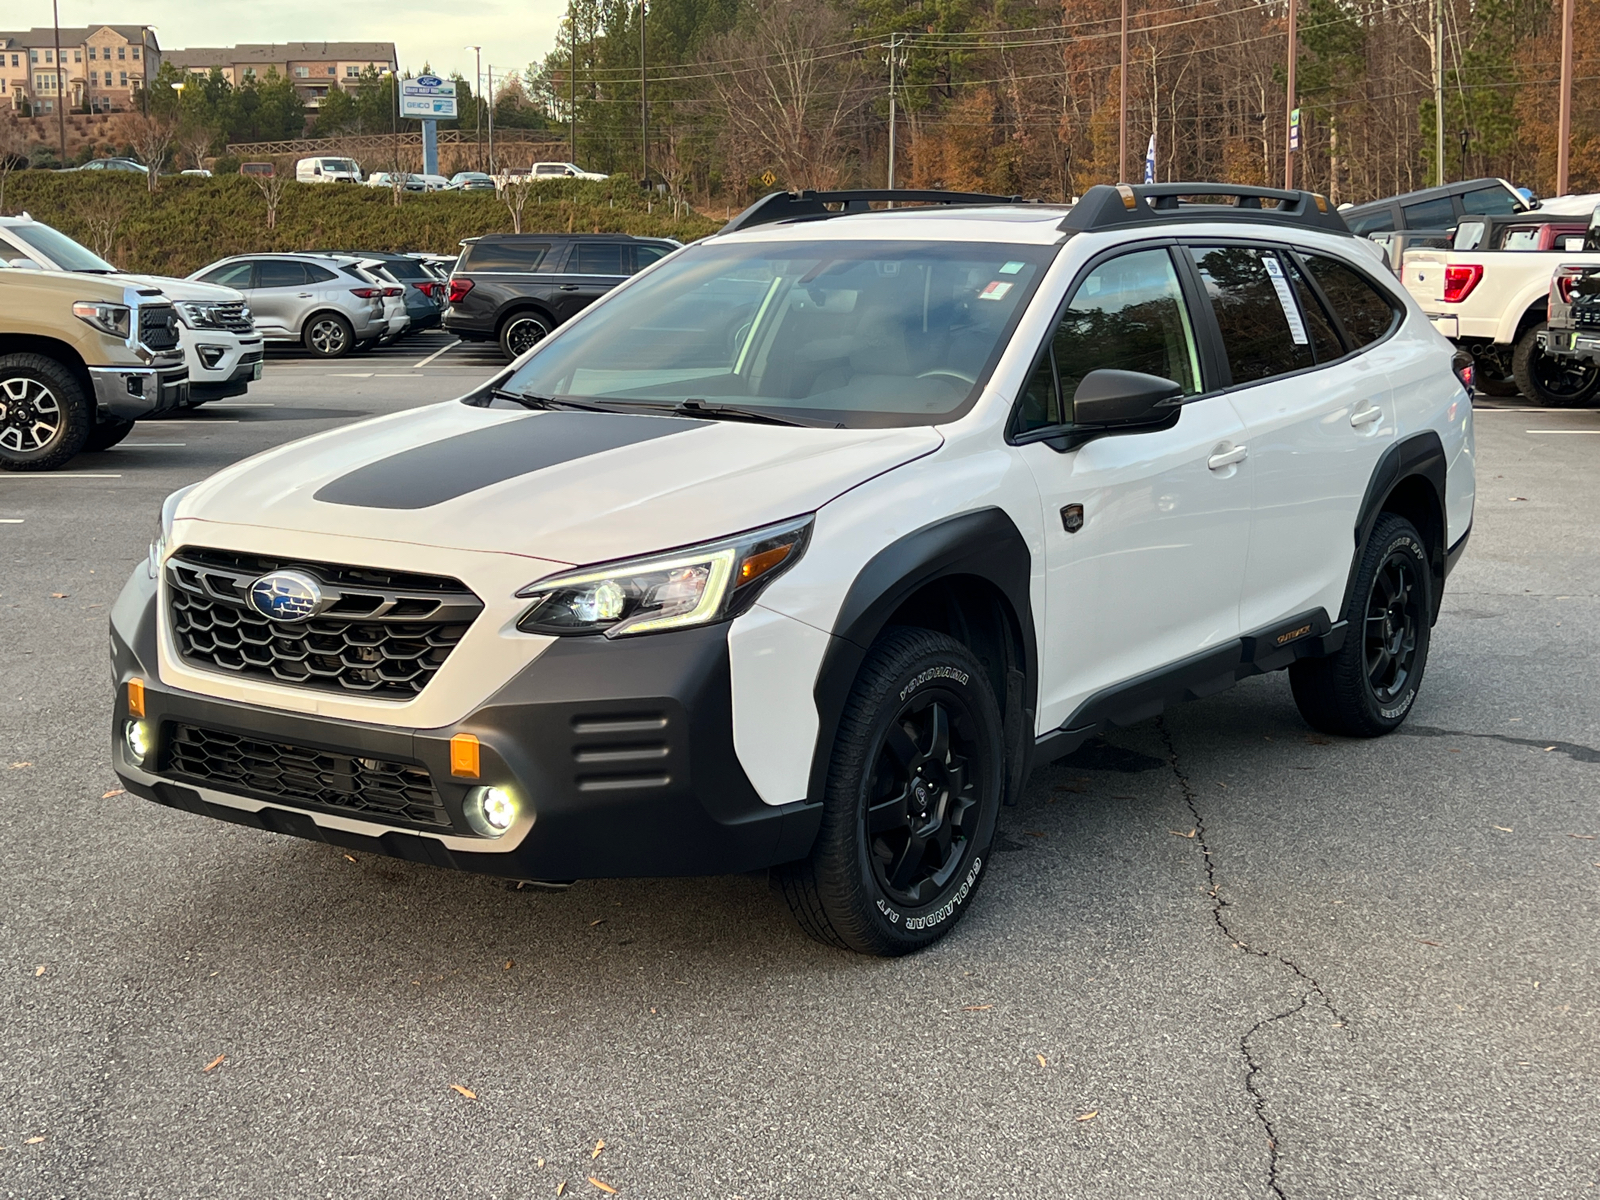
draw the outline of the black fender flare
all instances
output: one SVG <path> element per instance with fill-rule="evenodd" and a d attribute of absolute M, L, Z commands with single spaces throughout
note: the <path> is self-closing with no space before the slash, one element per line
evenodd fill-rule
<path fill-rule="evenodd" d="M 1022 650 L 1020 661 L 1008 663 L 997 699 L 1003 707 L 1008 755 L 1007 800 L 1011 801 L 1024 780 L 1031 755 L 1037 687 L 1037 640 L 1031 605 L 1032 556 L 1024 537 L 1008 514 L 996 507 L 988 507 L 931 522 L 880 549 L 859 572 L 843 600 L 813 689 L 819 723 L 807 788 L 808 801 L 822 802 L 841 712 L 867 653 L 898 608 L 918 590 L 939 579 L 963 576 L 976 577 L 995 585 L 1010 608 L 1009 619 Z"/>
<path fill-rule="evenodd" d="M 1396 489 L 1408 478 L 1419 477 L 1427 481 L 1437 502 L 1440 525 L 1435 545 L 1430 549 L 1430 562 L 1434 582 L 1433 619 L 1437 619 L 1444 581 L 1448 546 L 1446 495 L 1447 461 L 1442 442 L 1436 431 L 1429 429 L 1402 438 L 1386 451 L 1371 476 L 1354 525 L 1354 551 L 1339 615 L 1348 621 L 1359 565 L 1378 518 Z"/>

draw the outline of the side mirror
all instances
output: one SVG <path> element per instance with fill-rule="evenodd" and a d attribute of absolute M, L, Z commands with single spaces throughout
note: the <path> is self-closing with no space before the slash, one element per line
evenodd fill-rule
<path fill-rule="evenodd" d="M 1088 373 L 1078 385 L 1073 396 L 1073 417 L 1075 426 L 1116 427 L 1155 423 L 1165 420 L 1172 411 L 1172 402 L 1182 397 L 1182 386 L 1172 380 L 1138 372 L 1113 369 L 1098 369 Z"/>

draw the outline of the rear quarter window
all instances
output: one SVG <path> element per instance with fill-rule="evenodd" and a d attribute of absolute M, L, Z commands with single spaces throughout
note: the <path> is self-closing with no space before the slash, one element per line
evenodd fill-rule
<path fill-rule="evenodd" d="M 1427 230 L 1452 228 L 1456 223 L 1456 214 L 1452 199 L 1449 196 L 1402 206 L 1406 227 L 1413 230 Z"/>
<path fill-rule="evenodd" d="M 1398 318 L 1399 311 L 1394 301 L 1375 284 L 1353 268 L 1333 258 L 1307 253 L 1304 258 L 1308 268 L 1343 326 L 1353 350 L 1368 346 L 1386 336 Z"/>
<path fill-rule="evenodd" d="M 550 250 L 549 244 L 517 244 L 494 242 L 489 243 L 477 242 L 467 248 L 458 266 L 458 271 L 495 272 L 515 273 L 537 271 Z"/>

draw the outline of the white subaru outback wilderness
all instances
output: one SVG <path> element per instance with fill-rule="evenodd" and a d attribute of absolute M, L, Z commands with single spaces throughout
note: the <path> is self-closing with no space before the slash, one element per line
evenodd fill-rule
<path fill-rule="evenodd" d="M 530 880 L 771 870 L 802 926 L 821 940 L 873 954 L 903 954 L 948 932 L 989 872 L 998 810 L 1023 788 L 1031 763 L 1251 674 L 1288 668 L 1300 711 L 1316 728 L 1358 737 L 1393 731 L 1417 698 L 1446 576 L 1465 548 L 1474 502 L 1472 405 L 1450 345 L 1320 196 L 1209 184 L 1094 187 L 1071 209 L 944 193 L 779 193 L 620 286 L 468 397 L 329 431 L 241 462 L 167 499 L 150 561 L 131 578 L 112 615 L 115 765 L 129 792 L 194 813 L 419 862 Z M 867 211 L 886 198 L 938 205 Z"/>

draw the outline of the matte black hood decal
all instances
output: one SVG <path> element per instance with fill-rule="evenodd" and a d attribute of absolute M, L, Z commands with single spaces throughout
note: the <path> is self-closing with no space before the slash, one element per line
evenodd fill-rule
<path fill-rule="evenodd" d="M 622 447 L 700 428 L 709 423 L 690 419 L 622 414 L 553 411 L 537 413 L 413 448 L 365 465 L 322 486 L 312 498 L 326 503 L 382 509 L 421 509 L 544 468 Z"/>

